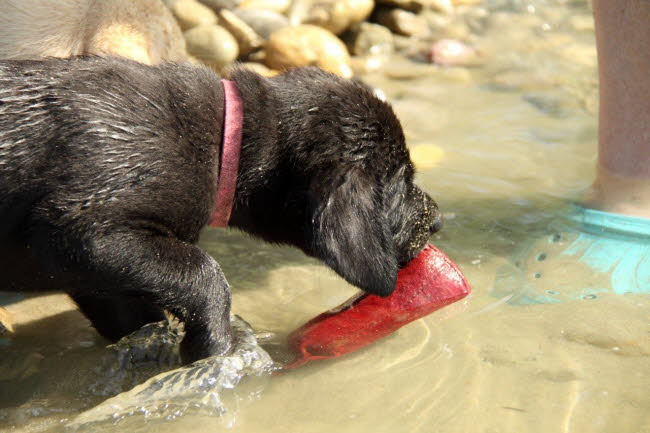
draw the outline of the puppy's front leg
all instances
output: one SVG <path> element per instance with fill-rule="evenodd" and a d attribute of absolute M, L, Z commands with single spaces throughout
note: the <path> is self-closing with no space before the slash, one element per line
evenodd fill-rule
<path fill-rule="evenodd" d="M 88 260 L 86 268 L 90 273 L 93 289 L 100 288 L 104 294 L 119 292 L 130 295 L 142 295 L 159 307 L 168 310 L 184 322 L 186 335 L 181 345 L 183 360 L 189 362 L 212 355 L 227 353 L 230 348 L 232 337 L 229 318 L 231 299 L 229 287 L 219 266 L 213 258 L 196 246 L 174 238 L 151 233 L 133 232 L 118 232 L 89 240 L 86 248 L 89 253 L 84 260 Z M 82 296 L 93 296 L 90 292 Z"/>

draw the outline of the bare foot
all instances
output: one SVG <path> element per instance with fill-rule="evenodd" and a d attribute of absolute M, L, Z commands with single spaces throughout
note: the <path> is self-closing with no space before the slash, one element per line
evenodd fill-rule
<path fill-rule="evenodd" d="M 592 187 L 587 193 L 583 202 L 587 207 L 604 211 L 638 217 L 646 218 L 650 218 L 650 178 L 638 177 L 625 177 L 614 173 L 599 165 L 598 170 L 597 178 Z"/>

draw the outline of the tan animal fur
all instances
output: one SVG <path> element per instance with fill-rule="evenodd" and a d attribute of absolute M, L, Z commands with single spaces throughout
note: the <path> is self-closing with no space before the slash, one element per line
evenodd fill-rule
<path fill-rule="evenodd" d="M 163 60 L 176 61 L 188 60 L 185 44 L 181 31 L 169 10 L 160 0 L 0 0 L 0 59 L 31 59 L 48 56 L 65 57 L 82 54 L 117 55 L 152 65 Z"/>

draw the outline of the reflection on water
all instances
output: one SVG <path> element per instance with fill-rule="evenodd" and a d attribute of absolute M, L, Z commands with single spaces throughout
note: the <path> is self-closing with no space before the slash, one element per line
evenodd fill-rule
<path fill-rule="evenodd" d="M 591 182 L 595 160 L 596 62 L 593 31 L 588 2 L 576 0 L 487 0 L 487 9 L 473 8 L 457 19 L 458 31 L 484 55 L 485 63 L 479 67 L 439 69 L 428 65 L 413 65 L 397 59 L 385 71 L 367 76 L 367 81 L 384 92 L 402 119 L 409 145 L 439 149 L 437 161 L 421 164 L 417 180 L 439 202 L 446 219 L 445 229 L 431 240 L 461 265 L 475 290 L 469 298 L 399 330 L 396 334 L 355 354 L 272 377 L 248 377 L 233 392 L 221 396 L 228 415 L 221 417 L 195 413 L 153 424 L 130 420 L 128 424 L 102 425 L 101 431 L 175 432 L 226 428 L 239 432 L 462 432 L 650 432 L 650 299 L 641 295 L 604 295 L 594 299 L 539 305 L 514 305 L 531 275 L 517 275 L 510 258 L 532 259 L 523 253 L 531 243 L 548 236 L 555 221 Z M 22 339 L 12 342 L 0 364 L 0 426 L 19 426 L 25 431 L 55 431 L 106 398 L 88 391 L 98 378 L 96 368 L 105 353 L 102 342 L 74 312 L 62 311 L 50 320 L 46 318 L 25 329 Z M 323 266 L 292 249 L 269 246 L 232 231 L 208 230 L 201 244 L 218 259 L 234 290 L 234 312 L 247 319 L 256 331 L 268 331 L 272 337 L 262 344 L 275 360 L 286 359 L 286 334 L 310 318 L 348 298 L 355 290 Z M 543 261 L 536 261 L 534 270 L 557 287 L 584 285 L 590 276 L 581 272 L 556 273 Z M 133 394 L 128 393 L 108 402 L 129 406 Z M 495 287 L 497 272 L 503 282 L 510 278 L 517 283 Z"/>

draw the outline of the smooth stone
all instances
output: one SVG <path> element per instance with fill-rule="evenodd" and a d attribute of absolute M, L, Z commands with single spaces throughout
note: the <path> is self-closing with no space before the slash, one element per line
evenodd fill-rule
<path fill-rule="evenodd" d="M 266 64 L 266 50 L 262 50 L 256 51 L 248 55 L 246 60 L 249 62 L 252 62 Z"/>
<path fill-rule="evenodd" d="M 460 83 L 464 84 L 471 83 L 473 80 L 471 72 L 467 68 L 461 67 L 447 67 L 439 69 L 436 75 L 436 78 L 441 81 L 444 80 L 451 83 Z"/>
<path fill-rule="evenodd" d="M 239 55 L 244 56 L 261 48 L 264 44 L 264 39 L 259 35 L 244 21 L 231 11 L 223 9 L 218 12 L 219 23 L 234 36 L 238 43 L 239 47 Z"/>
<path fill-rule="evenodd" d="M 563 46 L 561 53 L 567 60 L 573 62 L 571 63 L 582 65 L 589 68 L 596 68 L 597 62 L 597 54 L 595 46 L 593 44 L 571 43 Z"/>
<path fill-rule="evenodd" d="M 354 55 L 361 56 L 379 56 L 390 55 L 394 50 L 394 38 L 392 33 L 386 27 L 376 24 L 365 22 L 358 26 L 350 39 L 349 47 Z"/>
<path fill-rule="evenodd" d="M 461 66 L 475 65 L 479 63 L 479 56 L 476 50 L 468 45 L 460 41 L 451 39 L 443 39 L 434 43 L 431 47 L 429 53 L 429 60 L 433 63 L 444 66 Z"/>
<path fill-rule="evenodd" d="M 382 68 L 388 59 L 386 57 L 376 56 L 353 56 L 351 59 L 351 67 L 354 75 L 361 75 L 376 71 Z"/>
<path fill-rule="evenodd" d="M 222 9 L 233 9 L 239 6 L 242 0 L 198 0 L 203 4 L 208 7 L 215 11 L 218 11 Z"/>
<path fill-rule="evenodd" d="M 426 10 L 422 12 L 421 11 L 420 16 L 425 19 L 431 31 L 433 36 L 436 37 L 444 33 L 446 29 L 450 24 L 452 20 L 450 16 L 436 11 L 430 10 Z"/>
<path fill-rule="evenodd" d="M 351 27 L 362 22 L 368 18 L 374 7 L 374 0 L 320 0 L 316 1 L 312 0 L 295 0 L 290 13 L 294 16 L 292 23 L 296 21 L 295 16 L 296 12 L 302 14 L 300 23 L 317 25 L 326 29 L 335 34 L 339 34 Z"/>
<path fill-rule="evenodd" d="M 431 8 L 439 12 L 447 14 L 452 14 L 454 11 L 454 3 L 450 0 L 431 0 L 430 3 Z"/>
<path fill-rule="evenodd" d="M 476 34 L 484 34 L 486 30 L 487 26 L 487 21 L 489 17 L 489 12 L 487 9 L 480 7 L 473 7 L 468 9 L 468 11 L 462 15 L 463 19 L 469 30 L 470 30 Z"/>
<path fill-rule="evenodd" d="M 531 91 L 546 90 L 550 88 L 555 88 L 562 84 L 547 76 L 542 76 L 534 71 L 523 69 L 515 69 L 513 70 L 507 70 L 496 73 L 489 82 L 490 87 L 502 91 Z"/>
<path fill-rule="evenodd" d="M 573 15 L 568 18 L 568 22 L 571 27 L 576 31 L 583 32 L 595 32 L 595 26 L 593 17 L 588 15 Z"/>
<path fill-rule="evenodd" d="M 570 104 L 567 104 L 559 98 L 545 94 L 527 93 L 522 95 L 522 99 L 541 112 L 551 117 L 558 118 L 566 117 L 567 112 L 566 107 Z"/>
<path fill-rule="evenodd" d="M 179 25 L 183 31 L 202 25 L 216 24 L 217 20 L 217 16 L 211 9 L 195 0 L 180 0 L 175 2 L 171 5 L 171 9 Z"/>
<path fill-rule="evenodd" d="M 238 7 L 241 9 L 259 9 L 270 10 L 279 13 L 285 13 L 288 9 L 291 3 L 291 0 L 243 0 Z"/>
<path fill-rule="evenodd" d="M 265 51 L 266 55 L 266 64 L 274 69 L 283 70 L 294 67 L 313 65 L 318 66 L 325 70 L 347 78 L 352 77 L 352 70 L 350 66 L 350 56 L 344 44 L 332 33 L 322 28 L 312 25 L 302 25 L 294 27 L 287 27 L 274 32 L 267 43 Z"/>
<path fill-rule="evenodd" d="M 431 33 L 431 36 L 434 40 L 446 38 L 455 39 L 467 39 L 470 35 L 469 26 L 465 21 L 457 16 L 452 16 L 430 10 L 421 12 L 420 16 L 427 22 Z"/>
<path fill-rule="evenodd" d="M 187 45 L 188 52 L 196 58 L 219 71 L 223 67 L 232 62 L 238 57 L 239 51 L 238 44 L 235 38 L 224 28 L 216 25 L 204 25 L 190 29 L 184 33 Z"/>
<path fill-rule="evenodd" d="M 378 5 L 384 5 L 394 7 L 414 12 L 419 12 L 423 10 L 431 8 L 437 0 L 377 0 Z"/>
<path fill-rule="evenodd" d="M 11 319 L 8 311 L 2 307 L 0 307 L 0 335 L 11 333 L 13 333 L 13 328 Z"/>
<path fill-rule="evenodd" d="M 273 11 L 258 9 L 238 9 L 233 12 L 259 35 L 265 40 L 267 40 L 273 32 L 282 28 L 289 26 L 289 19 L 283 15 Z"/>
<path fill-rule="evenodd" d="M 375 13 L 373 17 L 376 22 L 388 28 L 393 32 L 400 35 L 418 37 L 425 37 L 430 35 L 430 29 L 425 19 L 417 14 L 400 9 L 378 9 Z"/>
<path fill-rule="evenodd" d="M 405 59 L 392 61 L 386 64 L 383 70 L 384 73 L 388 78 L 400 80 L 410 80 L 435 75 L 438 68 L 429 64 L 415 63 Z"/>
<path fill-rule="evenodd" d="M 0 381 L 9 381 L 19 379 L 24 380 L 38 373 L 41 369 L 42 362 L 45 358 L 45 356 L 38 352 L 33 352 L 26 355 L 23 355 L 21 359 L 11 359 L 8 363 L 3 360 L 3 364 L 0 365 Z"/>
<path fill-rule="evenodd" d="M 280 71 L 274 70 L 269 68 L 263 64 L 256 62 L 244 62 L 236 64 L 238 67 L 245 68 L 253 71 L 256 73 L 265 77 L 272 77 L 278 75 Z M 228 72 L 225 74 L 228 75 Z"/>
<path fill-rule="evenodd" d="M 431 44 L 428 40 L 420 39 L 409 37 L 394 35 L 395 45 L 395 51 L 399 53 L 403 57 L 409 59 L 411 63 L 429 63 L 428 54 Z"/>
<path fill-rule="evenodd" d="M 188 55 L 187 61 L 193 65 L 202 66 L 204 65 L 204 63 L 195 57 L 190 55 Z"/>

